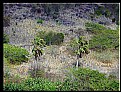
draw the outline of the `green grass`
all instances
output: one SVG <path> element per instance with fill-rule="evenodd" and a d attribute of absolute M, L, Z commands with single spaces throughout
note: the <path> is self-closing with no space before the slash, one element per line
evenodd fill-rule
<path fill-rule="evenodd" d="M 114 50 L 115 46 L 119 45 L 119 31 L 117 30 L 100 30 L 100 33 L 96 35 L 95 34 L 89 42 L 89 47 L 91 48 L 95 48 L 97 50 L 104 50 L 109 48 L 113 48 Z"/>
<path fill-rule="evenodd" d="M 87 22 L 85 25 L 87 29 L 87 31 L 90 31 L 91 32 L 93 36 L 89 42 L 89 48 L 92 48 L 98 51 L 103 50 L 110 48 L 115 48 L 115 46 L 119 45 L 119 31 L 117 27 L 117 30 L 114 30 L 108 29 L 104 26 L 100 24 L 96 23 Z"/>

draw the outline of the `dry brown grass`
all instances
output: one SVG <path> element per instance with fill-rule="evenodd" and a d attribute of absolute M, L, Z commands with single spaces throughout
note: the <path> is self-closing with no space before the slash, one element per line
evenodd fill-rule
<path fill-rule="evenodd" d="M 114 51 L 112 52 L 111 50 L 107 50 L 102 52 L 100 53 L 101 52 L 91 51 L 90 52 L 88 55 L 84 55 L 83 58 L 85 60 L 88 62 L 94 62 L 97 66 L 106 67 L 112 67 L 116 66 L 117 63 L 118 65 L 119 57 L 118 51 Z"/>

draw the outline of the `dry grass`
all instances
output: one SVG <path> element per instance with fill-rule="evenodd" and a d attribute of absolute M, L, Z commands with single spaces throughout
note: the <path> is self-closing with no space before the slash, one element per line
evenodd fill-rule
<path fill-rule="evenodd" d="M 95 52 L 93 53 L 93 57 L 98 61 L 105 63 L 112 63 L 116 61 L 117 61 L 118 57 L 118 52 L 114 51 L 116 52 L 109 51 L 111 50 L 107 50 L 100 53 L 101 52 Z"/>
<path fill-rule="evenodd" d="M 118 51 L 114 50 L 115 51 L 107 50 L 105 51 L 104 51 L 100 53 L 101 52 L 90 51 L 90 53 L 86 55 L 83 56 L 83 58 L 86 62 L 90 63 L 94 63 L 96 65 L 100 67 L 108 67 L 106 68 L 116 67 L 118 65 L 119 61 L 119 55 Z"/>

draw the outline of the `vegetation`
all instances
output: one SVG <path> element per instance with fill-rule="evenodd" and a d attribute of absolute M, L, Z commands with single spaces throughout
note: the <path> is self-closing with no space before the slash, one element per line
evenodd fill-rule
<path fill-rule="evenodd" d="M 41 38 L 39 39 L 44 39 L 44 40 L 46 43 L 46 45 L 59 45 L 63 42 L 64 38 L 64 34 L 62 33 L 58 33 L 51 31 L 47 32 L 43 31 L 39 31 L 41 32 L 38 32 L 37 37 Z"/>
<path fill-rule="evenodd" d="M 8 16 L 4 16 L 3 21 L 3 26 L 5 27 L 10 26 L 10 17 Z"/>
<path fill-rule="evenodd" d="M 8 44 L 4 44 L 4 57 L 7 58 L 8 61 L 11 61 L 9 62 L 13 64 L 17 63 L 15 64 L 20 64 L 21 62 L 25 62 L 29 59 L 25 56 L 28 56 L 29 54 L 26 49 L 15 46 Z"/>
<path fill-rule="evenodd" d="M 86 53 L 87 55 L 89 52 L 89 48 L 88 44 L 89 46 L 88 41 L 84 40 L 84 38 L 85 37 L 81 36 L 80 37 L 72 40 L 70 44 L 71 48 L 72 46 L 73 52 L 77 55 L 77 62 L 76 66 L 78 69 L 78 65 L 79 61 L 78 59 L 81 58 L 82 58 L 82 54 Z"/>
<path fill-rule="evenodd" d="M 104 30 L 108 29 L 104 26 L 100 24 L 91 22 L 87 22 L 85 25 L 85 26 L 88 32 L 89 31 L 95 34 L 101 33 L 100 32 L 100 30 Z"/>
<path fill-rule="evenodd" d="M 88 54 L 89 53 L 89 49 L 88 44 L 89 46 L 88 41 L 84 40 L 84 36 L 80 36 L 77 40 L 77 38 L 72 40 L 70 43 L 70 45 L 73 49 L 74 53 L 76 53 L 77 56 L 78 54 L 81 59 L 82 57 L 82 53 L 84 53 Z"/>
<path fill-rule="evenodd" d="M 98 51 L 104 50 L 110 48 L 116 48 L 114 47 L 119 45 L 119 30 L 118 29 L 116 30 L 111 30 L 104 27 L 103 25 L 95 23 L 88 23 L 88 21 L 85 25 L 87 29 L 87 31 L 89 31 L 93 33 L 93 37 L 92 38 L 89 42 L 89 48 L 92 48 Z"/>
<path fill-rule="evenodd" d="M 109 63 L 113 63 L 113 61 L 117 61 L 115 60 L 119 58 L 119 56 L 118 51 L 113 52 L 115 51 L 105 50 L 101 52 L 94 52 L 94 54 L 93 55 L 95 59 L 101 62 L 106 63 L 106 62 Z"/>
<path fill-rule="evenodd" d="M 88 89 L 89 87 L 89 90 L 98 91 L 104 91 L 102 90 L 109 91 L 116 91 L 117 90 L 118 92 L 119 88 L 119 84 L 118 80 L 111 80 L 105 77 L 105 74 L 100 73 L 96 70 L 95 72 L 95 70 L 91 70 L 87 68 L 80 68 L 77 70 L 73 69 L 72 72 L 75 78 L 74 82 L 75 81 L 79 81 L 85 83 L 85 85 Z M 111 86 L 112 85 L 114 86 Z"/>
<path fill-rule="evenodd" d="M 100 16 L 105 15 L 106 17 L 110 17 L 111 15 L 111 14 L 110 10 L 103 7 L 104 6 L 99 6 L 95 11 L 95 15 Z"/>
<path fill-rule="evenodd" d="M 32 50 L 33 54 L 34 55 L 36 60 L 37 60 L 37 57 L 40 56 L 40 53 L 42 56 L 43 52 L 43 47 L 45 47 L 46 46 L 44 40 L 39 38 L 40 37 L 35 37 L 33 44 L 34 46 Z"/>
<path fill-rule="evenodd" d="M 41 23 L 42 25 L 43 21 L 44 20 L 40 19 L 36 21 L 38 22 L 36 23 Z"/>
<path fill-rule="evenodd" d="M 8 35 L 4 33 L 3 36 L 3 43 L 9 43 L 9 39 Z"/>
<path fill-rule="evenodd" d="M 4 91 L 19 91 L 17 90 L 26 91 L 118 91 L 119 89 L 119 83 L 118 81 L 113 79 L 111 81 L 110 78 L 106 78 L 105 76 L 106 75 L 98 72 L 98 71 L 87 69 L 89 68 L 79 68 L 78 70 L 72 69 L 70 71 L 73 75 L 73 77 L 71 76 L 66 78 L 64 82 L 57 81 L 55 82 L 49 81 L 48 79 L 42 78 L 28 78 L 24 80 L 19 83 L 9 82 L 4 83 Z"/>
<path fill-rule="evenodd" d="M 94 35 L 90 41 L 89 42 L 89 47 L 95 49 L 97 51 L 101 51 L 106 49 L 111 48 L 115 49 L 116 48 L 114 47 L 119 45 L 119 31 L 117 30 L 100 30 L 100 33 L 98 35 Z"/>
<path fill-rule="evenodd" d="M 113 25 L 115 23 L 119 25 L 119 5 L 115 4 L 103 5 L 105 4 L 97 4 L 92 7 L 94 10 L 94 14 L 90 7 L 92 4 L 88 6 L 86 4 L 85 9 L 79 10 L 80 4 L 36 4 L 31 5 L 27 4 L 17 4 L 17 9 L 24 10 L 20 7 L 28 8 L 26 7 L 33 7 L 28 11 L 25 8 L 26 13 L 22 12 L 23 17 L 16 15 L 11 17 L 19 22 L 14 23 L 16 24 L 11 25 L 9 16 L 4 16 L 3 23 L 5 24 L 2 26 L 7 27 L 4 31 L 9 30 L 13 32 L 9 32 L 11 37 L 12 43 L 15 38 L 15 34 L 17 34 L 16 37 L 21 37 L 23 32 L 26 31 L 25 33 L 27 39 L 24 38 L 18 41 L 22 42 L 25 39 L 28 44 L 34 36 L 35 37 L 32 43 L 33 47 L 32 52 L 33 54 L 31 59 L 29 57 L 29 52 L 24 48 L 8 44 L 9 42 L 9 36 L 4 33 L 3 36 L 3 42 L 4 50 L 3 54 L 4 62 L 3 81 L 4 79 L 3 90 L 6 91 L 119 91 L 119 81 L 117 78 L 118 74 L 119 46 L 119 26 L 116 30 L 112 30 L 104 25 L 109 23 L 108 18 L 110 19 L 113 17 L 112 22 Z M 79 22 L 75 24 L 83 24 L 87 20 L 83 20 L 83 17 L 87 19 L 89 15 L 92 21 L 98 21 L 96 18 L 101 16 L 104 15 L 107 17 L 107 22 L 105 23 L 100 21 L 98 25 L 98 23 L 89 22 L 85 23 L 86 31 L 82 28 L 78 28 L 78 25 L 71 26 L 70 22 L 77 22 Z M 34 20 L 28 19 L 24 22 L 27 16 L 30 18 L 34 16 L 33 14 L 37 14 L 41 14 L 41 18 L 36 20 L 36 23 L 32 24 Z M 5 15 L 8 10 L 13 9 L 6 15 L 11 15 L 12 12 L 15 11 L 12 4 L 7 4 L 5 8 Z M 51 26 L 43 24 L 44 23 L 44 19 L 48 21 L 47 19 L 51 19 L 49 23 L 55 22 L 58 26 Z M 107 74 L 101 73 L 97 70 L 91 70 L 97 68 L 101 70 L 103 66 L 107 68 L 106 69 Z M 85 11 L 89 11 L 90 14 L 87 13 L 87 16 L 83 16 Z M 35 29 L 39 30 L 40 28 L 46 31 L 34 31 Z M 62 21 L 64 24 L 68 24 L 68 26 L 64 25 L 60 26 Z M 69 18 L 67 7 L 71 16 L 70 18 Z M 65 33 L 56 32 L 57 29 Z M 31 14 L 27 15 L 25 14 L 28 12 L 32 12 Z M 22 61 L 23 62 L 27 62 L 23 67 Z M 91 67 L 91 69 L 85 68 L 83 67 Z M 69 23 L 68 19 L 72 18 Z M 73 16 L 77 16 L 76 20 Z M 32 23 L 24 23 L 28 21 Z M 90 40 L 86 40 L 87 36 Z M 31 35 L 26 33 L 33 33 Z M 32 58 L 34 54 L 35 59 Z M 64 39 L 65 35 L 68 36 Z M 24 21 L 18 21 L 22 19 Z M 30 27 L 34 25 L 36 27 Z M 39 32 L 35 35 L 33 35 L 37 32 Z M 87 53 L 90 53 L 87 57 Z M 31 63 L 26 61 L 32 61 Z M 16 64 L 22 64 L 17 66 Z M 108 76 L 106 75 L 111 74 Z M 28 49 L 31 50 L 31 48 Z M 26 30 L 21 30 L 24 29 Z M 44 51 L 44 56 L 43 54 Z"/>
<path fill-rule="evenodd" d="M 62 33 L 57 33 L 55 34 L 57 35 L 53 36 L 52 41 L 52 45 L 58 45 L 62 43 L 64 39 L 64 34 Z"/>

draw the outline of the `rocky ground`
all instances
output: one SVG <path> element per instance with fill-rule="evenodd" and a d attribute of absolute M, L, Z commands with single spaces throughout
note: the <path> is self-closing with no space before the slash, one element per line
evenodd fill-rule
<path fill-rule="evenodd" d="M 84 15 L 83 15 L 79 18 L 75 16 L 69 17 L 72 13 L 72 16 L 75 12 L 77 7 L 74 9 L 65 10 L 65 11 L 66 12 L 59 17 L 66 18 L 66 20 L 71 20 L 72 23 L 63 22 L 61 25 L 58 25 L 55 21 L 51 20 L 47 21 L 45 20 L 43 24 L 37 24 L 37 20 L 36 19 L 38 15 L 34 16 L 33 13 L 28 13 L 30 12 L 32 8 L 28 6 L 28 8 L 24 7 L 19 7 L 16 5 L 10 9 L 13 10 L 10 13 L 13 18 L 9 27 L 4 27 L 4 32 L 9 35 L 10 39 L 10 44 L 19 46 L 23 44 L 31 44 L 32 40 L 33 40 L 36 33 L 36 32 L 41 30 L 45 31 L 49 31 L 54 30 L 52 31 L 62 32 L 66 35 L 64 39 L 64 43 L 60 46 L 56 46 L 46 47 L 44 51 L 45 51 L 43 57 L 42 55 L 38 61 L 35 61 L 34 57 L 31 57 L 31 58 L 28 63 L 22 63 L 24 64 L 14 66 L 12 71 L 10 72 L 14 74 L 15 74 L 19 73 L 21 77 L 27 77 L 28 75 L 28 71 L 35 67 L 40 69 L 44 67 L 45 72 L 48 74 L 45 76 L 53 80 L 55 79 L 55 77 L 59 79 L 64 79 L 65 75 L 65 74 L 67 71 L 66 69 L 70 67 L 74 67 L 73 63 L 77 62 L 76 61 L 76 56 L 72 56 L 69 51 L 68 48 L 68 44 L 71 38 L 73 38 L 77 36 L 78 35 L 77 31 L 81 31 L 82 34 L 80 35 L 85 35 L 88 41 L 91 37 L 92 36 L 88 33 L 84 31 L 85 27 L 85 22 L 90 21 L 92 21 L 87 18 L 84 18 L 83 16 L 88 17 Z M 84 67 L 88 67 L 92 69 L 97 70 L 100 72 L 105 73 L 108 75 L 111 73 L 115 73 L 118 75 L 116 75 L 118 78 L 119 70 L 119 63 L 117 62 L 115 62 L 111 64 L 106 64 L 99 62 L 92 58 L 91 57 L 93 51 L 89 51 L 92 52 L 88 55 L 85 55 L 84 57 L 79 60 L 83 68 Z M 89 12 L 93 12 L 93 8 L 92 10 L 88 5 L 86 7 L 86 5 L 82 7 L 80 7 L 80 12 L 85 14 L 86 8 Z M 104 20 L 108 21 L 110 25 L 106 25 L 114 30 L 117 26 L 114 24 L 110 24 L 111 20 L 109 19 L 102 18 L 102 20 Z M 31 54 L 32 46 L 28 46 L 30 47 L 25 47 Z M 74 34 L 70 31 L 68 31 L 72 29 L 74 30 Z M 100 19 L 96 19 L 95 21 L 101 20 L 101 17 Z M 60 51 L 60 48 L 63 48 L 63 51 Z M 78 10 L 77 8 L 77 12 L 79 12 Z M 67 13 L 70 12 L 71 10 L 71 13 Z M 10 8 L 8 8 L 9 11 Z M 62 18 L 61 22 L 63 20 Z"/>

